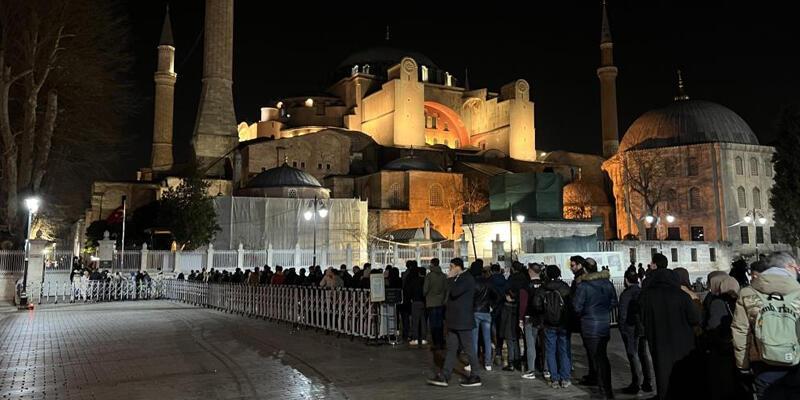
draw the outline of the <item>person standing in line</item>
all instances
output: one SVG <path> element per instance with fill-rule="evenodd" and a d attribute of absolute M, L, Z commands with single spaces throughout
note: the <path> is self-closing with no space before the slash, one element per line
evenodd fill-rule
<path fill-rule="evenodd" d="M 426 310 L 429 317 L 429 324 L 434 349 L 444 349 L 444 306 L 446 298 L 447 276 L 441 271 L 439 258 L 432 258 L 430 264 L 429 273 L 425 275 L 423 286 L 423 293 L 425 300 Z"/>
<path fill-rule="evenodd" d="M 435 376 L 426 382 L 431 385 L 443 387 L 447 386 L 458 357 L 459 350 L 464 351 L 467 355 L 471 366 L 469 376 L 459 384 L 465 387 L 474 387 L 483 385 L 478 374 L 478 363 L 476 354 L 472 350 L 472 330 L 475 325 L 473 309 L 475 282 L 471 274 L 465 272 L 463 261 L 460 257 L 451 260 L 448 272 L 448 289 L 446 311 L 446 317 L 448 328 L 446 343 L 447 351 L 443 367 Z"/>
<path fill-rule="evenodd" d="M 644 329 L 639 312 L 639 296 L 641 290 L 639 286 L 639 273 L 635 269 L 627 272 L 624 278 L 625 288 L 619 297 L 618 318 L 618 325 L 625 349 L 631 372 L 631 384 L 621 391 L 626 394 L 636 394 L 641 390 L 646 393 L 653 392 L 651 371 L 652 363 L 648 354 L 646 341 L 644 337 Z"/>
<path fill-rule="evenodd" d="M 545 335 L 545 343 L 546 359 L 550 376 L 552 388 L 566 388 L 571 386 L 571 370 L 572 366 L 569 349 L 569 328 L 571 321 L 571 296 L 569 286 L 561 280 L 561 271 L 556 265 L 548 265 L 545 269 L 544 282 L 541 287 L 536 293 L 534 299 L 534 307 L 541 316 Z"/>
<path fill-rule="evenodd" d="M 411 338 L 410 345 L 414 346 L 427 344 L 427 335 L 428 331 L 427 320 L 425 312 L 426 308 L 424 293 L 425 268 L 418 267 L 409 273 L 406 283 L 410 297 L 411 306 L 410 337 Z"/>

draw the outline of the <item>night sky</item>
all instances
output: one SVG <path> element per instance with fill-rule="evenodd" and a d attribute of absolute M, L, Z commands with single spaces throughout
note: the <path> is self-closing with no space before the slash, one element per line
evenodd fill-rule
<path fill-rule="evenodd" d="M 597 77 L 601 12 L 600 1 L 525 2 L 526 12 L 500 2 L 416 5 L 391 2 L 380 3 L 345 2 L 348 13 L 336 8 L 322 9 L 303 1 L 294 9 L 274 2 L 238 0 L 235 11 L 234 94 L 237 121 L 256 122 L 260 107 L 281 97 L 321 93 L 339 77 L 332 74 L 341 60 L 354 51 L 385 44 L 386 25 L 390 25 L 391 46 L 421 52 L 462 80 L 468 67 L 471 88 L 487 87 L 492 91 L 517 78 L 525 78 L 532 86 L 538 149 L 547 151 L 559 149 L 600 154 L 599 87 Z M 782 105 L 796 100 L 800 82 L 800 54 L 795 49 L 800 30 L 788 9 L 745 3 L 702 1 L 654 1 L 610 0 L 609 15 L 615 46 L 615 62 L 620 71 L 617 82 L 621 136 L 638 115 L 671 102 L 676 90 L 676 68 L 681 68 L 690 97 L 718 102 L 734 110 L 748 122 L 763 144 L 774 138 L 774 122 Z M 175 128 L 176 162 L 186 159 L 201 85 L 203 0 L 171 0 L 170 4 L 176 47 L 176 85 Z M 149 162 L 152 125 L 153 75 L 165 1 L 127 1 L 135 63 L 131 69 L 142 108 L 134 120 L 130 134 L 142 136 L 132 153 L 131 172 Z M 388 8 L 402 9 L 392 15 L 381 10 Z"/>

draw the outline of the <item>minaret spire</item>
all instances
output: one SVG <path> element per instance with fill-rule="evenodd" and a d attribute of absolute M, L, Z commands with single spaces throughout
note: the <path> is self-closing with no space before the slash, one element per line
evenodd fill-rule
<path fill-rule="evenodd" d="M 597 70 L 597 74 L 600 81 L 601 113 L 601 124 L 603 156 L 608 159 L 617 153 L 619 146 L 618 123 L 616 91 L 616 78 L 618 74 L 618 70 L 613 61 L 613 44 L 607 10 L 606 0 L 602 0 L 602 16 L 600 46 L 600 65 Z"/>
<path fill-rule="evenodd" d="M 677 79 L 678 91 L 678 95 L 674 97 L 675 102 L 676 101 L 689 100 L 690 98 L 686 93 L 685 91 L 684 82 L 682 78 L 682 73 L 680 69 L 677 69 Z"/>
<path fill-rule="evenodd" d="M 153 134 L 151 160 L 151 169 L 155 171 L 169 171 L 173 165 L 173 156 L 172 152 L 173 132 L 174 88 L 177 76 L 174 70 L 175 50 L 171 27 L 169 9 L 167 5 L 167 7 L 160 40 L 157 48 L 158 53 L 157 68 L 154 75 L 155 88 L 154 107 Z"/>

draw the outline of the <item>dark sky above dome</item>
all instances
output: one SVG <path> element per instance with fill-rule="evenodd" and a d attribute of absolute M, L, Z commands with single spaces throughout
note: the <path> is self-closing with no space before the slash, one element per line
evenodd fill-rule
<path fill-rule="evenodd" d="M 497 91 L 502 85 L 520 77 L 529 80 L 535 105 L 536 142 L 539 149 L 600 153 L 599 89 L 596 74 L 599 58 L 601 2 L 541 2 L 519 5 L 509 3 L 413 5 L 388 12 L 372 9 L 371 13 L 359 12 L 346 2 L 324 7 L 318 4 L 237 1 L 235 14 L 234 93 L 237 120 L 256 121 L 260 106 L 280 97 L 321 92 L 334 80 L 337 67 L 348 55 L 372 47 L 385 45 L 386 25 L 390 25 L 392 47 L 417 51 L 430 57 L 437 65 L 462 79 L 467 67 L 472 88 L 485 87 Z M 681 67 L 689 96 L 723 104 L 736 112 L 754 129 L 761 143 L 771 143 L 773 123 L 781 105 L 795 100 L 800 81 L 800 54 L 793 49 L 800 30 L 788 3 L 764 5 L 711 0 L 609 0 L 609 14 L 619 75 L 617 82 L 621 136 L 638 116 L 669 103 L 676 92 L 675 69 Z M 170 1 L 178 78 L 175 101 L 176 157 L 179 162 L 187 158 L 200 89 L 202 50 L 203 1 Z M 128 15 L 132 26 L 133 74 L 135 87 L 144 100 L 129 134 L 139 136 L 139 147 L 131 151 L 131 172 L 149 161 L 152 120 L 153 73 L 156 61 L 156 49 L 162 26 L 165 1 L 124 0 L 123 12 Z"/>

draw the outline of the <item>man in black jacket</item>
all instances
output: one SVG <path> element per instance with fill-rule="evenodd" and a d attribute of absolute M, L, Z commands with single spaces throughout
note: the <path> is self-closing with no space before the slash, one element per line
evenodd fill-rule
<path fill-rule="evenodd" d="M 674 388 L 669 388 L 670 378 L 674 371 L 675 364 L 688 358 L 695 347 L 695 337 L 693 329 L 700 321 L 699 311 L 688 294 L 681 290 L 679 278 L 672 270 L 667 269 L 667 258 L 661 254 L 653 254 L 652 262 L 657 268 L 651 272 L 639 297 L 644 327 L 654 366 L 658 399 L 679 398 L 678 392 L 691 390 L 690 386 L 684 385 Z"/>
<path fill-rule="evenodd" d="M 446 318 L 448 329 L 446 342 L 447 350 L 446 356 L 442 370 L 433 378 L 426 381 L 432 385 L 446 387 L 456 362 L 459 349 L 467 354 L 470 364 L 470 376 L 461 382 L 461 386 L 470 387 L 481 386 L 481 380 L 477 374 L 478 368 L 478 361 L 472 347 L 472 330 L 475 326 L 473 307 L 475 288 L 475 281 L 472 275 L 465 272 L 463 260 L 459 258 L 453 258 L 450 263 L 448 274 L 448 293 L 446 309 Z"/>

